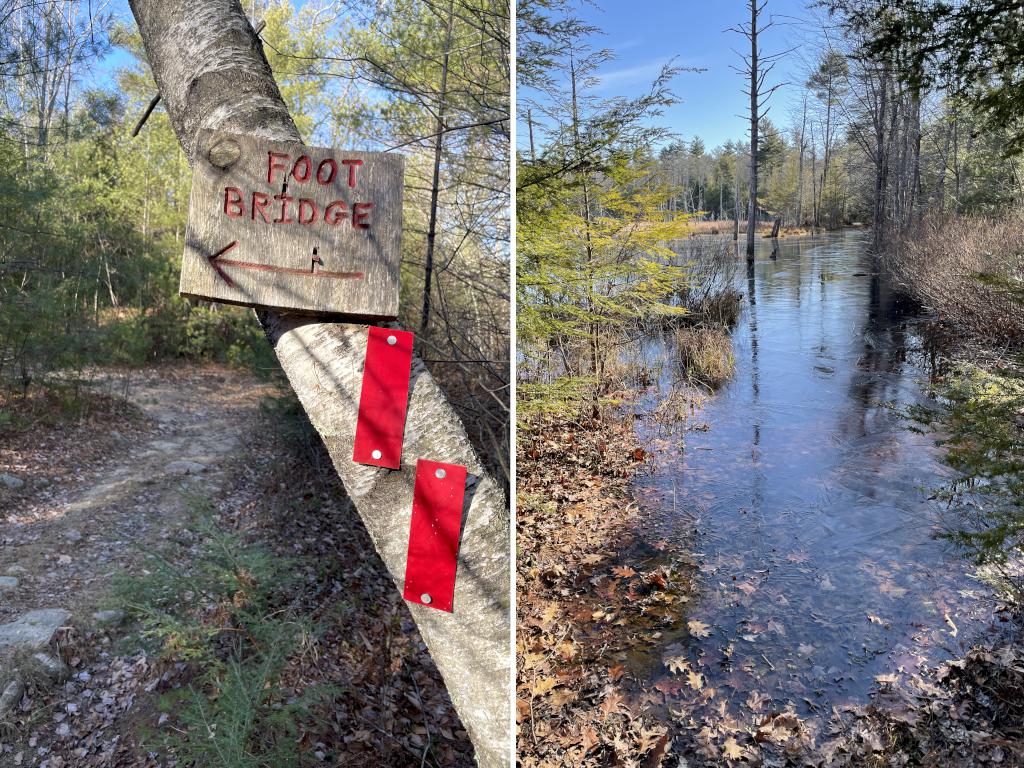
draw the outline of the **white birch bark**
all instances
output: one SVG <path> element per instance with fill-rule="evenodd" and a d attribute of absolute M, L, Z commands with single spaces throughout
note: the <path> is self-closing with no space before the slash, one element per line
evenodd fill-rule
<path fill-rule="evenodd" d="M 320 322 L 296 316 L 260 311 L 259 317 L 289 380 L 331 455 L 334 465 L 398 588 L 403 583 L 416 458 L 425 458 L 467 465 L 470 476 L 452 615 L 413 603 L 408 606 L 447 686 L 456 710 L 472 739 L 480 766 L 508 766 L 510 751 L 510 519 L 501 490 L 481 465 L 454 410 L 419 359 L 414 360 L 401 472 L 354 464 L 351 460 L 367 333 L 366 326 Z M 197 153 L 197 131 L 201 128 L 221 129 L 272 139 L 295 141 L 301 140 L 279 92 L 261 46 L 238 0 L 129 0 L 163 101 L 183 150 L 192 162 Z"/>

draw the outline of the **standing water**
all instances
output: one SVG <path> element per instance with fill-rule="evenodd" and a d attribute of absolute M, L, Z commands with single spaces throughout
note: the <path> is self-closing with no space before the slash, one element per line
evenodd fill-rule
<path fill-rule="evenodd" d="M 864 703 L 872 690 L 915 674 L 925 665 L 962 653 L 991 619 L 986 587 L 970 576 L 971 567 L 939 537 L 939 503 L 929 498 L 948 476 L 932 436 L 917 433 L 901 414 L 909 405 L 926 401 L 927 361 L 915 319 L 878 276 L 861 233 L 782 241 L 775 259 L 770 257 L 770 242 L 738 279 L 746 304 L 734 335 L 735 377 L 685 422 L 670 427 L 640 420 L 641 436 L 657 447 L 653 471 L 636 479 L 634 491 L 650 512 L 628 556 L 654 565 L 664 556 L 667 541 L 691 551 L 694 586 L 678 631 L 659 634 L 652 646 L 630 656 L 631 671 L 649 681 L 663 680 L 673 665 L 700 672 L 694 689 L 655 686 L 673 696 L 698 698 L 710 688 L 718 692 L 708 705 L 768 702 L 776 709 L 790 705 L 805 717 L 830 712 L 833 705 Z M 670 337 L 649 341 L 645 356 L 662 361 L 662 373 L 646 404 L 650 409 L 679 382 Z"/>

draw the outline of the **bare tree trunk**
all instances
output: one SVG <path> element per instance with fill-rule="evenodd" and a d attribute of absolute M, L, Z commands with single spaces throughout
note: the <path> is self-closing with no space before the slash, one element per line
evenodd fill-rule
<path fill-rule="evenodd" d="M 798 161 L 798 193 L 796 223 L 797 228 L 802 226 L 803 200 L 804 186 L 804 172 L 805 138 L 807 115 L 807 99 L 805 94 L 803 101 L 802 122 L 799 136 Z"/>
<path fill-rule="evenodd" d="M 586 246 L 587 286 L 586 309 L 592 318 L 589 323 L 588 332 L 591 360 L 590 373 L 594 380 L 594 386 L 591 407 L 592 416 L 595 420 L 600 418 L 600 392 L 602 383 L 601 370 L 600 336 L 601 330 L 600 324 L 596 318 L 595 279 L 595 256 L 591 233 L 592 219 L 589 172 L 583 169 L 581 178 L 584 208 L 583 212 Z M 578 160 L 582 160 L 579 124 L 577 81 L 577 73 L 574 59 L 570 57 L 571 98 L 572 112 L 571 116 L 575 150 Z"/>
<path fill-rule="evenodd" d="M 423 457 L 467 465 L 470 474 L 469 505 L 461 543 L 453 615 L 413 603 L 407 606 L 445 681 L 452 700 L 474 744 L 479 765 L 507 766 L 511 744 L 509 724 L 511 675 L 509 617 L 510 592 L 509 517 L 502 492 L 478 460 L 459 419 L 420 360 L 414 360 L 403 448 L 405 469 L 396 472 L 351 462 L 367 334 L 366 326 L 323 322 L 292 315 L 261 311 L 258 315 L 290 382 L 326 446 L 349 495 L 397 586 L 403 583 L 416 457 Z M 159 90 L 177 136 L 191 163 L 204 148 L 196 146 L 199 128 L 228 130 L 278 140 L 301 140 L 279 92 L 260 43 L 237 0 L 130 0 Z"/>
<path fill-rule="evenodd" d="M 423 299 L 420 329 L 422 334 L 426 332 L 429 321 L 433 267 L 436 238 L 436 231 L 441 159 L 445 126 L 444 122 L 447 100 L 447 82 L 450 54 L 453 17 L 453 0 L 449 0 L 447 24 L 440 83 L 433 165 L 431 196 L 425 265 Z"/>
<path fill-rule="evenodd" d="M 740 211 L 739 206 L 739 178 L 735 168 L 734 170 L 734 219 L 733 240 L 738 242 Z"/>
<path fill-rule="evenodd" d="M 749 0 L 750 18 L 750 36 L 751 50 L 749 75 L 750 79 L 750 131 L 751 135 L 750 146 L 750 203 L 749 207 L 746 249 L 747 258 L 752 260 L 755 250 L 755 236 L 758 199 L 758 146 L 759 142 L 758 125 L 760 75 L 758 61 L 758 30 L 757 26 L 759 13 L 757 0 Z"/>

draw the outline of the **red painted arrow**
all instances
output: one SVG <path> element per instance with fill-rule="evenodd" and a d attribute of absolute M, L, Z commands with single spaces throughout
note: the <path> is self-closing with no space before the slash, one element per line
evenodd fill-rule
<path fill-rule="evenodd" d="M 210 265 L 229 286 L 234 287 L 234 282 L 222 267 L 229 266 L 240 268 L 299 275 L 307 277 L 319 277 L 337 279 L 364 279 L 364 272 L 337 272 L 322 270 L 314 272 L 315 268 L 312 264 L 309 271 L 302 269 L 282 267 L 273 265 L 226 259 L 222 258 L 223 255 L 237 246 L 239 241 L 233 241 L 212 255 L 207 257 Z M 318 258 L 314 258 L 313 263 L 324 263 Z"/>
<path fill-rule="evenodd" d="M 208 257 L 208 261 L 211 266 L 217 273 L 230 287 L 234 287 L 234 283 L 228 275 L 218 263 L 219 258 L 225 253 L 229 251 L 238 245 L 238 240 L 232 242 L 214 254 Z"/>

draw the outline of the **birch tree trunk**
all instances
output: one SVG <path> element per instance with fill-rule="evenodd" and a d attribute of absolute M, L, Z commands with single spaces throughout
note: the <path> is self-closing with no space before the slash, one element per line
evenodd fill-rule
<path fill-rule="evenodd" d="M 502 491 L 481 465 L 454 410 L 419 359 L 414 359 L 401 472 L 351 462 L 367 335 L 366 326 L 323 322 L 294 315 L 259 311 L 260 321 L 294 390 L 326 446 L 347 491 L 397 586 L 403 584 L 416 458 L 426 458 L 467 465 L 470 477 L 452 614 L 415 604 L 407 604 L 446 684 L 455 707 L 472 740 L 480 766 L 508 766 L 510 750 L 510 520 Z M 260 43 L 238 0 L 129 0 L 163 101 L 181 146 L 191 163 L 206 148 L 197 146 L 197 132 L 202 128 L 227 130 L 276 140 L 297 141 L 301 139 L 278 89 Z"/>

